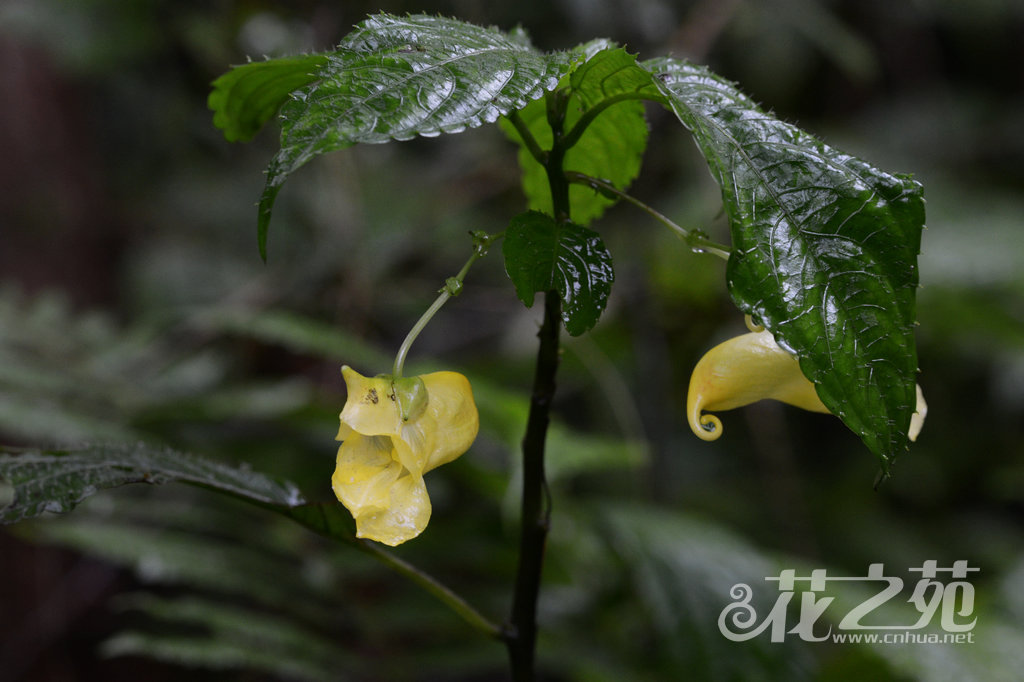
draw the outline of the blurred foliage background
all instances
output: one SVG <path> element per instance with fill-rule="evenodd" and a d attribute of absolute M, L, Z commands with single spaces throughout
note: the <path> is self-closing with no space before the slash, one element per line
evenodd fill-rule
<path fill-rule="evenodd" d="M 386 371 L 405 332 L 470 253 L 469 229 L 496 231 L 523 206 L 513 148 L 494 126 L 443 138 L 347 150 L 318 160 L 295 175 L 277 201 L 267 266 L 257 258 L 254 204 L 277 139 L 273 125 L 247 146 L 224 143 L 204 106 L 211 79 L 244 60 L 328 48 L 369 12 L 437 12 L 508 29 L 521 23 L 543 49 L 560 49 L 604 35 L 647 57 L 670 53 L 710 64 L 780 116 L 887 170 L 915 173 L 929 199 L 918 313 L 921 378 L 931 410 L 922 437 L 875 492 L 876 461 L 837 420 L 766 403 L 723 415 L 725 436 L 711 445 L 692 437 L 682 412 L 689 372 L 701 353 L 744 324 L 726 295 L 722 262 L 687 252 L 675 237 L 628 206 L 616 207 L 597 225 L 616 260 L 617 281 L 607 313 L 592 335 L 566 341 L 549 463 L 555 511 L 541 606 L 541 656 L 548 680 L 1013 680 L 1024 656 L 1024 102 L 1024 6 L 1019 1 L 611 0 L 386 2 L 130 0 L 5 0 L 0 15 L 0 441 L 11 446 L 146 440 L 252 467 L 297 482 L 311 499 L 329 500 L 337 414 L 346 397 L 338 369 L 342 361 L 367 374 Z M 196 488 L 125 488 L 97 496 L 70 515 L 0 530 L 0 679 L 22 680 L 150 679 L 487 680 L 503 676 L 506 653 L 385 567 L 277 518 Z M 508 608 L 515 550 L 516 468 L 540 310 L 522 310 L 495 254 L 472 270 L 464 293 L 438 316 L 413 349 L 410 369 L 459 369 L 472 379 L 482 415 L 482 437 L 464 458 L 427 478 L 436 510 L 427 534 L 399 550 L 500 620 Z M 927 559 L 979 566 L 976 644 L 881 646 L 726 641 L 716 622 L 733 583 L 746 581 L 772 603 L 765 577 L 787 567 L 827 568 L 834 575 L 862 575 L 871 562 L 906 578 Z M 688 135 L 667 113 L 651 108 L 651 146 L 634 193 L 678 221 L 728 241 L 718 195 Z"/>

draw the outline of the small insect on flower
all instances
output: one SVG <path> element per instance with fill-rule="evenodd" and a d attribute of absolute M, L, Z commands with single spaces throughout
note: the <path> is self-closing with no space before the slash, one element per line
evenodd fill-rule
<path fill-rule="evenodd" d="M 723 432 L 720 418 L 703 411 L 721 411 L 745 406 L 761 400 L 774 399 L 814 412 L 831 413 L 818 396 L 812 382 L 806 378 L 800 368 L 798 358 L 779 346 L 770 331 L 752 325 L 748 318 L 748 326 L 751 332 L 725 341 L 707 352 L 700 360 L 692 373 L 687 400 L 687 417 L 692 430 L 699 438 L 707 441 L 716 440 Z M 927 413 L 927 406 L 919 385 L 916 392 L 916 408 L 911 420 L 908 436 L 912 441 L 917 438 Z"/>
<path fill-rule="evenodd" d="M 469 381 L 461 374 L 446 371 L 399 379 L 386 375 L 366 378 L 346 366 L 341 369 L 349 394 L 340 416 L 340 428 L 336 439 L 342 442 L 337 454 L 337 466 L 331 481 L 335 494 L 356 520 L 358 536 L 394 546 L 416 537 L 425 529 L 431 514 L 431 505 L 423 478 L 425 473 L 458 457 L 470 448 L 478 432 L 479 420 Z"/>

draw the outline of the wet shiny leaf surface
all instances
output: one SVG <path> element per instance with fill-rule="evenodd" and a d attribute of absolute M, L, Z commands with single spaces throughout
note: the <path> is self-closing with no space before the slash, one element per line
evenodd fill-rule
<path fill-rule="evenodd" d="M 314 83 L 295 91 L 281 109 L 282 133 L 280 150 L 268 167 L 266 186 L 260 201 L 258 226 L 261 254 L 265 255 L 267 230 L 275 197 L 290 173 L 318 155 L 360 143 L 378 143 L 458 132 L 498 120 L 500 116 L 523 107 L 557 85 L 560 77 L 569 69 L 570 53 L 541 54 L 520 34 L 509 34 L 439 17 L 420 15 L 402 17 L 380 14 L 365 20 L 329 54 Z"/>
<path fill-rule="evenodd" d="M 739 307 L 773 332 L 780 345 L 801 357 L 801 369 L 815 384 L 823 403 L 846 423 L 882 461 L 883 467 L 907 448 L 907 432 L 914 407 L 917 364 L 914 335 L 917 264 L 925 208 L 920 185 L 908 177 L 885 173 L 858 159 L 831 148 L 806 133 L 767 114 L 730 84 L 702 67 L 668 58 L 646 62 L 669 106 L 694 136 L 722 190 L 725 208 L 731 221 L 734 250 L 727 269 L 729 291 Z"/>
<path fill-rule="evenodd" d="M 532 211 L 520 215 L 513 219 L 506 233 L 503 246 L 506 270 L 515 287 L 518 296 L 528 308 L 533 304 L 535 293 L 556 290 L 561 297 L 563 321 L 570 335 L 577 336 L 593 327 L 604 310 L 614 277 L 611 256 L 596 232 L 572 223 L 556 223 L 549 215 Z"/>
<path fill-rule="evenodd" d="M 255 503 L 288 509 L 304 504 L 303 496 L 293 484 L 279 482 L 263 474 L 168 449 L 138 444 L 111 444 L 86 447 L 70 451 L 30 451 L 18 454 L 0 453 L 0 478 L 13 488 L 13 500 L 0 511 L 0 524 L 13 523 L 47 513 L 64 513 L 73 509 L 77 504 L 101 490 L 133 483 L 163 484 L 177 481 L 195 484 L 231 494 Z"/>
<path fill-rule="evenodd" d="M 251 63 L 235 67 L 229 72 L 215 80 L 208 101 L 209 108 L 214 111 L 213 124 L 223 131 L 227 141 L 249 141 L 279 109 L 291 92 L 310 83 L 318 78 L 317 72 L 327 63 L 327 55 L 314 54 L 300 57 L 278 59 Z"/>

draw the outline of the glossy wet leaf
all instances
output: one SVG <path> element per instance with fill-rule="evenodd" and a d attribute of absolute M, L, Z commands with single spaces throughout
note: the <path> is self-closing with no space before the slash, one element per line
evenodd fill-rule
<path fill-rule="evenodd" d="M 457 132 L 496 121 L 500 116 L 523 107 L 557 85 L 559 78 L 569 69 L 570 53 L 543 54 L 532 47 L 521 33 L 510 34 L 439 17 L 422 15 L 400 17 L 383 14 L 366 19 L 327 56 L 315 82 L 296 90 L 281 108 L 281 149 L 268 166 L 266 186 L 260 201 L 258 223 L 260 252 L 265 258 L 267 229 L 276 195 L 289 175 L 317 155 L 362 143 L 377 143 Z"/>
<path fill-rule="evenodd" d="M 892 175 L 828 146 L 806 133 L 767 114 L 732 85 L 703 68 L 672 58 L 646 62 L 669 106 L 692 133 L 722 191 L 724 204 L 730 219 L 734 250 L 726 270 L 730 292 L 737 305 L 773 332 L 779 344 L 800 356 L 803 373 L 812 380 L 823 403 L 846 423 L 882 461 L 883 467 L 908 447 L 907 433 L 916 401 L 915 295 L 918 282 L 917 259 L 925 215 L 921 186 L 906 176 Z"/>
<path fill-rule="evenodd" d="M 528 308 L 532 306 L 536 293 L 554 290 L 561 296 L 563 321 L 570 335 L 577 336 L 593 327 L 604 310 L 614 277 L 611 256 L 596 232 L 572 223 L 558 223 L 548 215 L 531 210 L 512 219 L 503 244 L 506 271 L 513 282 L 518 296 Z"/>
<path fill-rule="evenodd" d="M 236 67 L 213 82 L 213 89 L 208 99 L 208 107 L 214 111 L 213 124 L 222 130 L 227 141 L 249 141 L 277 111 L 291 92 L 316 80 L 320 69 L 327 61 L 327 55 L 315 54 L 310 55 L 254 62 Z"/>
<path fill-rule="evenodd" d="M 600 113 L 586 128 L 576 144 L 566 153 L 563 169 L 607 180 L 619 189 L 626 189 L 639 173 L 648 133 L 642 101 L 628 97 L 653 88 L 651 74 L 637 65 L 635 57 L 620 48 L 598 50 L 565 79 L 570 93 L 563 130 L 567 134 L 587 112 L 601 108 Z M 501 120 L 502 127 L 510 138 L 520 144 L 519 162 L 523 172 L 522 184 L 530 209 L 553 214 L 552 202 L 546 171 L 523 145 L 519 132 L 506 120 Z M 571 219 L 578 224 L 586 225 L 600 216 L 616 200 L 579 185 L 569 187 Z M 542 149 L 550 149 L 553 138 L 544 100 L 537 100 L 518 113 Z"/>
<path fill-rule="evenodd" d="M 199 485 L 230 494 L 262 505 L 289 508 L 304 504 L 303 497 L 294 485 L 277 481 L 263 474 L 167 449 L 138 444 L 91 446 L 71 451 L 29 451 L 21 453 L 0 453 L 0 477 L 14 490 L 13 501 L 0 511 L 0 523 L 13 523 L 47 513 L 65 513 L 74 508 L 77 504 L 101 490 L 133 483 L 163 484 L 177 481 Z"/>

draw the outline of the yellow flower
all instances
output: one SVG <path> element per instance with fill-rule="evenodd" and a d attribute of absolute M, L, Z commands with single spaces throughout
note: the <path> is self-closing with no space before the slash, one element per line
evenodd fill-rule
<path fill-rule="evenodd" d="M 437 372 L 417 377 L 394 380 L 391 376 L 364 377 L 345 365 L 342 369 L 348 392 L 348 399 L 340 415 L 341 425 L 336 439 L 342 441 L 332 482 L 334 493 L 355 518 L 358 536 L 395 546 L 419 535 L 427 525 L 431 512 L 431 505 L 423 479 L 425 473 L 460 456 L 469 448 L 477 435 L 479 422 L 470 384 L 464 375 L 453 372 Z"/>
<path fill-rule="evenodd" d="M 780 347 L 769 331 L 750 326 L 752 332 L 725 341 L 706 353 L 694 369 L 689 386 L 687 402 L 687 417 L 692 430 L 699 438 L 709 441 L 717 439 L 723 433 L 720 418 L 703 411 L 719 411 L 737 408 L 765 399 L 775 399 L 810 411 L 830 413 L 817 395 L 813 385 L 800 370 L 798 358 Z M 916 410 L 912 417 L 908 436 L 914 441 L 922 428 L 927 409 L 922 391 L 918 385 Z"/>

